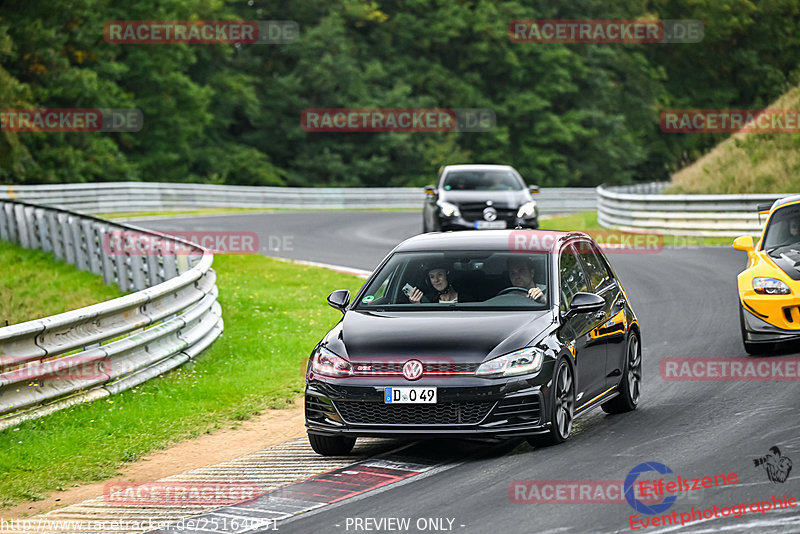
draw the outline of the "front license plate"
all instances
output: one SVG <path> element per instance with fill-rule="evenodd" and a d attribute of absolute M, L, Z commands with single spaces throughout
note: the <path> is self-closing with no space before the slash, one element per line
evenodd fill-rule
<path fill-rule="evenodd" d="M 506 221 L 475 221 L 474 226 L 475 229 L 506 229 L 507 225 L 506 226 Z"/>
<path fill-rule="evenodd" d="M 389 404 L 406 404 L 410 403 L 419 404 L 436 404 L 437 387 L 385 387 L 384 403 Z"/>

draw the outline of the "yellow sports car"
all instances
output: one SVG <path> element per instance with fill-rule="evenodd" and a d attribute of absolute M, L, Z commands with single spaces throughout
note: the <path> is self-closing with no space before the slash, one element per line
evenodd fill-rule
<path fill-rule="evenodd" d="M 759 212 L 768 214 L 761 239 L 755 248 L 751 236 L 738 237 L 733 244 L 734 249 L 748 252 L 747 268 L 738 276 L 738 287 L 740 302 L 740 319 L 742 336 L 745 349 L 750 354 L 764 353 L 772 350 L 776 342 L 783 341 L 800 340 L 800 195 L 793 195 L 776 201 L 771 207 L 759 206 Z"/>

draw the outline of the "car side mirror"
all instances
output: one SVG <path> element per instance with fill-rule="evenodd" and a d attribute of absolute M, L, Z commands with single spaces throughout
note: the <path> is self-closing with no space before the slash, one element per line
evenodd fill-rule
<path fill-rule="evenodd" d="M 532 194 L 536 194 L 540 193 L 540 189 L 538 185 L 530 185 L 528 188 L 529 192 Z"/>
<path fill-rule="evenodd" d="M 344 313 L 345 309 L 350 302 L 350 290 L 336 290 L 331 293 L 327 298 L 328 304 Z"/>
<path fill-rule="evenodd" d="M 602 310 L 605 306 L 605 300 L 601 297 L 593 293 L 577 292 L 573 297 L 568 310 L 563 318 L 568 319 L 579 314 L 596 312 Z"/>
<path fill-rule="evenodd" d="M 436 191 L 436 189 L 434 185 L 428 185 L 424 187 L 425 194 L 428 195 L 434 195 Z"/>
<path fill-rule="evenodd" d="M 744 251 L 749 253 L 754 250 L 754 245 L 752 236 L 740 236 L 735 239 L 733 243 L 733 248 L 740 251 Z"/>

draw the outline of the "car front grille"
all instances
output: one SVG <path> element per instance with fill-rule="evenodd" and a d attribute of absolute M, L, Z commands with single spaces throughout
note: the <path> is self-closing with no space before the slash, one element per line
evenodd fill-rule
<path fill-rule="evenodd" d="M 484 220 L 483 210 L 487 207 L 485 204 L 462 204 L 459 209 L 463 218 L 469 221 Z M 505 220 L 507 221 L 516 220 L 518 208 L 509 208 L 493 206 L 497 212 L 497 220 Z"/>
<path fill-rule="evenodd" d="M 477 402 L 426 404 L 388 404 L 369 402 L 335 401 L 335 405 L 342 417 L 347 423 L 360 424 L 387 425 L 443 425 L 476 424 L 483 420 L 495 402 Z"/>
<path fill-rule="evenodd" d="M 432 373 L 441 374 L 472 374 L 479 367 L 480 363 L 459 363 L 444 361 L 437 362 L 423 362 L 423 375 Z M 356 374 L 362 375 L 377 374 L 383 375 L 390 374 L 402 375 L 402 371 L 405 361 L 401 362 L 352 362 Z"/>

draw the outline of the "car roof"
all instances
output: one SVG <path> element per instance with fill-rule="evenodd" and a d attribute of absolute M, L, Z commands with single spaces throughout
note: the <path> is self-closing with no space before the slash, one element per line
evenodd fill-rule
<path fill-rule="evenodd" d="M 785 205 L 800 201 L 800 194 L 794 195 L 789 196 L 776 200 L 771 209 L 773 211 Z"/>
<path fill-rule="evenodd" d="M 551 236 L 552 246 L 548 247 L 548 251 L 552 252 L 565 237 L 580 237 L 592 240 L 589 236 L 580 232 L 550 231 L 521 229 L 519 230 L 488 230 L 430 233 L 415 236 L 404 241 L 396 247 L 395 252 L 486 250 L 498 251 L 503 250 L 522 253 L 526 250 L 515 249 L 514 243 L 519 243 L 518 239 L 522 236 L 522 242 L 526 244 L 535 243 L 549 243 L 549 240 L 542 240 L 547 236 Z M 530 252 L 543 252 L 542 249 L 534 249 Z"/>
<path fill-rule="evenodd" d="M 445 166 L 443 172 L 454 171 L 467 171 L 490 170 L 515 170 L 512 166 L 507 165 L 487 164 L 459 164 L 457 165 L 449 165 Z"/>

